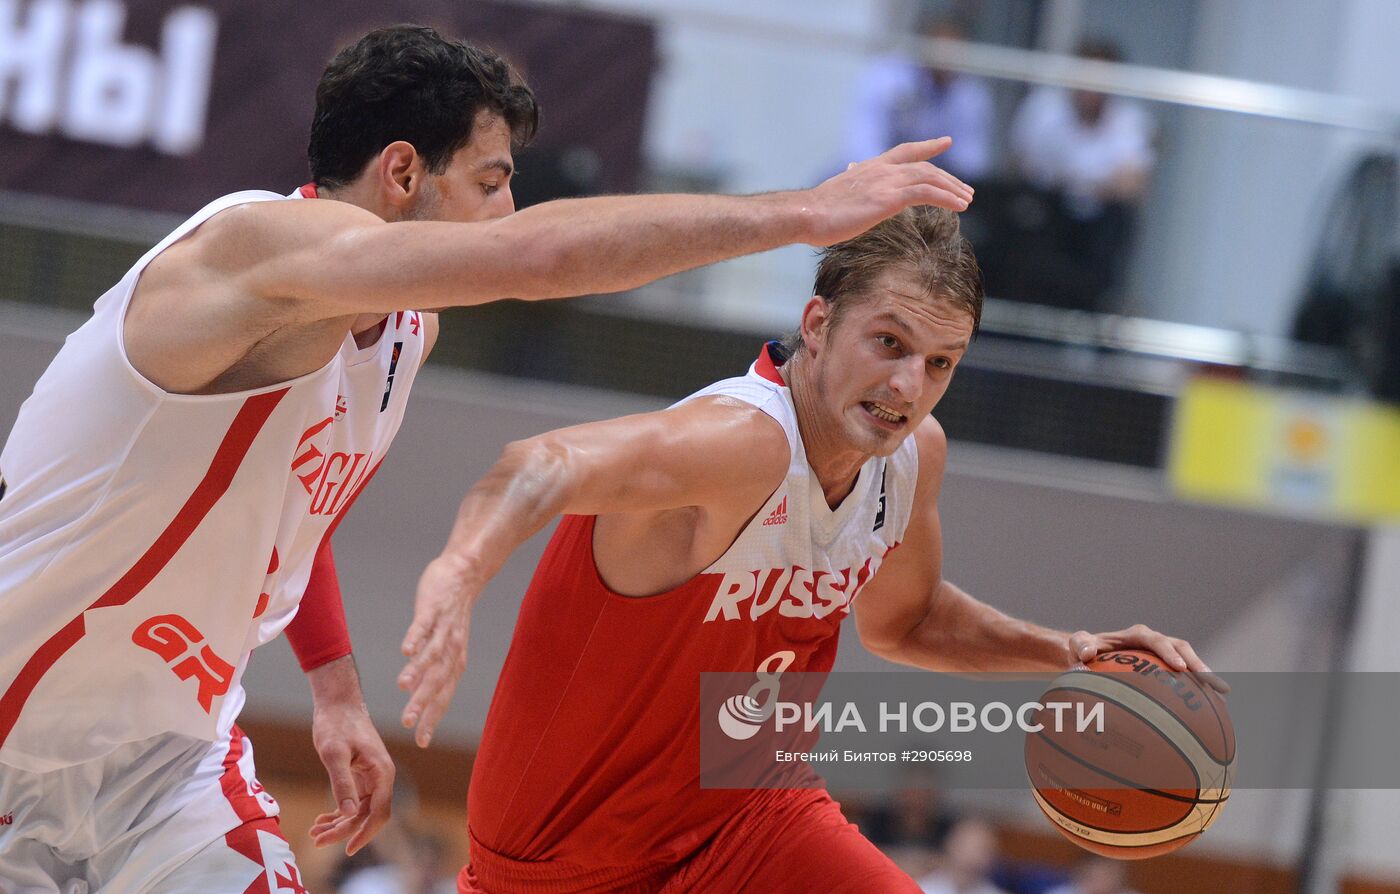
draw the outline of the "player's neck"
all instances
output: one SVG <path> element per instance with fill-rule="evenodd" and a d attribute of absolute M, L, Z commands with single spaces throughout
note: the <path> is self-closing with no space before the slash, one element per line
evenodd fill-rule
<path fill-rule="evenodd" d="M 824 423 L 816 397 L 816 388 L 809 378 L 803 354 L 799 352 L 782 368 L 782 375 L 789 384 L 808 465 L 820 483 L 828 506 L 835 510 L 853 489 L 861 468 L 870 457 L 843 442 L 836 427 Z"/>
<path fill-rule="evenodd" d="M 318 198 L 345 202 L 366 209 L 387 220 L 383 212 L 368 201 L 364 184 L 364 177 L 343 187 L 326 187 L 318 186 L 316 192 Z M 359 348 L 363 349 L 377 342 L 386 318 L 385 314 L 360 314 L 351 322 L 351 332 Z"/>
<path fill-rule="evenodd" d="M 395 220 L 394 210 L 384 206 L 377 191 L 368 182 L 367 176 L 340 187 L 318 187 L 317 192 L 319 197 L 347 203 L 364 209 L 387 221 Z"/>

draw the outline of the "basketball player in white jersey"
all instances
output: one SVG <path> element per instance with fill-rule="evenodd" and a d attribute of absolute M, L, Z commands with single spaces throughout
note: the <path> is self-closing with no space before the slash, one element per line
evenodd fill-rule
<path fill-rule="evenodd" d="M 832 667 L 840 623 L 856 603 L 856 629 L 866 648 L 893 661 L 943 671 L 1059 671 L 1104 649 L 1141 647 L 1156 651 L 1175 669 L 1207 672 L 1189 644 L 1140 626 L 1110 633 L 1062 632 L 1008 617 L 942 579 L 938 498 L 948 447 L 932 415 L 978 326 L 982 300 L 981 274 L 951 212 L 914 207 L 825 252 L 791 352 L 771 342 L 746 376 L 717 383 L 663 411 L 558 430 L 508 446 L 498 464 L 466 497 L 446 548 L 421 578 L 400 684 L 412 692 L 404 717 L 427 733 L 442 714 L 463 665 L 472 603 L 514 549 L 558 514 L 564 515 L 527 593 L 473 768 L 468 811 L 473 860 L 458 879 L 462 892 L 850 892 L 919 890 L 854 829 L 821 788 L 759 791 L 701 789 L 698 781 L 700 672 L 826 672 Z"/>
<path fill-rule="evenodd" d="M 250 745 L 233 723 L 245 697 L 239 683 L 251 650 L 288 628 L 311 679 L 315 702 L 313 732 L 338 805 L 314 830 L 318 844 L 347 838 L 350 851 L 362 845 L 387 818 L 392 769 L 361 701 L 330 559 L 329 535 L 380 463 L 401 420 L 407 393 L 438 328 L 430 308 L 621 291 L 697 265 L 791 243 L 827 244 L 848 237 L 915 203 L 965 208 L 972 191 L 928 162 L 947 141 L 903 145 L 811 190 L 752 197 L 684 196 L 611 197 L 544 204 L 512 216 L 512 149 L 531 137 L 537 121 L 534 99 L 499 57 L 418 27 L 376 30 L 335 58 L 318 87 L 310 151 L 313 182 L 290 196 L 246 191 L 215 200 L 151 250 L 95 305 L 93 317 L 68 340 L 23 406 L 0 459 L 0 855 L 0 891 L 207 892 L 303 890 L 293 858 L 277 827 L 277 805 L 255 780 Z"/>

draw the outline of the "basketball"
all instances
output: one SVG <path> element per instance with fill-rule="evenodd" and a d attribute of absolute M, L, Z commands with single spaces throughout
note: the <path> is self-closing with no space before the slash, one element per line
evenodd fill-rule
<path fill-rule="evenodd" d="M 1216 819 L 1229 796 L 1236 760 L 1234 732 L 1223 700 L 1216 691 L 1190 674 L 1171 672 L 1156 654 L 1128 650 L 1104 653 L 1058 677 L 1043 697 L 1036 719 L 1043 729 L 1026 734 L 1025 763 L 1037 805 L 1066 838 L 1090 852 L 1117 859 L 1144 859 L 1172 852 L 1200 836 Z M 1090 723 L 1082 732 L 1076 716 L 1091 717 L 1101 710 L 1102 723 Z M 1061 724 L 1048 705 L 1067 704 Z"/>

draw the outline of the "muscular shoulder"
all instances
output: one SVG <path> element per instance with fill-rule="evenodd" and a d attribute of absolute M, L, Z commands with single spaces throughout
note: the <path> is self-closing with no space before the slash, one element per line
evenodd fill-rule
<path fill-rule="evenodd" d="M 930 415 L 916 429 L 913 435 L 918 451 L 921 466 L 936 462 L 940 470 L 946 461 L 948 446 L 946 433 L 936 418 Z"/>
<path fill-rule="evenodd" d="M 716 395 L 696 399 L 662 413 L 665 439 L 670 449 L 680 449 L 690 454 L 697 463 L 707 467 L 707 476 L 734 489 L 767 493 L 776 488 L 786 475 L 791 459 L 791 450 L 787 435 L 779 422 L 754 404 L 731 396 Z"/>
<path fill-rule="evenodd" d="M 241 275 L 252 284 L 271 273 L 280 260 L 306 254 L 308 250 L 344 234 L 383 224 L 383 220 L 370 212 L 348 203 L 330 200 L 249 203 L 233 207 L 211 218 L 189 240 L 193 255 L 204 264 L 225 272 Z"/>
<path fill-rule="evenodd" d="M 129 359 L 144 376 L 170 392 L 195 393 L 214 386 L 246 359 L 254 348 L 286 330 L 298 337 L 278 349 L 269 369 L 246 370 L 246 381 L 280 381 L 320 367 L 334 351 L 350 325 L 349 319 L 309 320 L 300 312 L 293 292 L 279 287 L 278 272 L 315 253 L 315 246 L 347 231 L 381 221 L 374 215 L 344 203 L 328 201 L 255 201 L 223 209 L 155 257 L 140 275 L 123 324 Z"/>
<path fill-rule="evenodd" d="M 142 274 L 139 290 L 155 300 L 168 289 L 178 294 L 180 307 L 198 307 L 191 299 L 217 300 L 245 306 L 251 312 L 263 310 L 258 299 L 292 298 L 292 294 L 279 294 L 275 282 L 279 268 L 310 248 L 342 233 L 384 222 L 370 212 L 339 201 L 261 201 L 235 205 L 216 214 L 156 257 Z"/>
<path fill-rule="evenodd" d="M 612 453 L 614 460 L 603 463 L 603 483 L 591 489 L 598 492 L 594 548 L 599 570 L 614 590 L 633 596 L 665 591 L 692 577 L 719 557 L 782 481 L 790 464 L 790 446 L 781 424 L 750 403 L 729 396 L 717 395 L 698 398 L 669 409 L 553 433 L 552 437 L 573 443 L 571 451 L 598 458 Z"/>
<path fill-rule="evenodd" d="M 786 434 L 777 419 L 770 415 L 753 402 L 727 394 L 712 394 L 691 400 L 674 408 L 668 412 L 685 414 L 711 427 L 735 434 L 746 433 L 748 437 L 768 441 L 767 446 L 781 446 L 784 452 L 788 451 Z"/>

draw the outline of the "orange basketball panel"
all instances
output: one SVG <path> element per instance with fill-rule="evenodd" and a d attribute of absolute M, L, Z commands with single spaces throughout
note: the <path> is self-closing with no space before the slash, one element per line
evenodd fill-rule
<path fill-rule="evenodd" d="M 1158 793 L 1123 787 L 1113 780 L 1101 776 L 1098 785 L 1070 784 L 1086 782 L 1092 771 L 1075 762 L 1036 735 L 1027 739 L 1026 757 L 1028 773 L 1035 788 L 1051 807 L 1075 822 L 1092 829 L 1115 833 L 1146 833 L 1166 830 L 1185 820 L 1196 807 L 1195 788 Z"/>
<path fill-rule="evenodd" d="M 1223 699 L 1212 688 L 1201 683 L 1194 675 L 1170 671 L 1155 654 L 1138 650 L 1123 650 L 1099 655 L 1087 662 L 1086 667 L 1092 672 L 1114 674 L 1117 680 L 1128 684 L 1159 703 L 1181 720 L 1211 756 L 1220 763 L 1227 763 L 1234 758 L 1234 733 Z"/>
<path fill-rule="evenodd" d="M 1163 732 L 1125 706 L 1102 699 L 1097 694 L 1055 688 L 1042 697 L 1045 702 L 1063 702 L 1076 706 L 1064 712 L 1066 719 L 1083 705 L 1087 709 L 1103 704 L 1102 733 L 1092 726 L 1081 733 L 1073 723 L 1065 723 L 1062 729 L 1055 730 L 1052 713 L 1047 710 L 1035 719 L 1045 727 L 1037 736 L 1049 747 L 1061 751 L 1071 762 L 1076 761 L 1084 765 L 1077 772 L 1071 764 L 1066 766 L 1067 775 L 1061 777 L 1070 785 L 1097 785 L 1107 778 L 1108 784 L 1128 788 L 1169 790 L 1196 799 L 1201 782 L 1191 761 Z"/>

